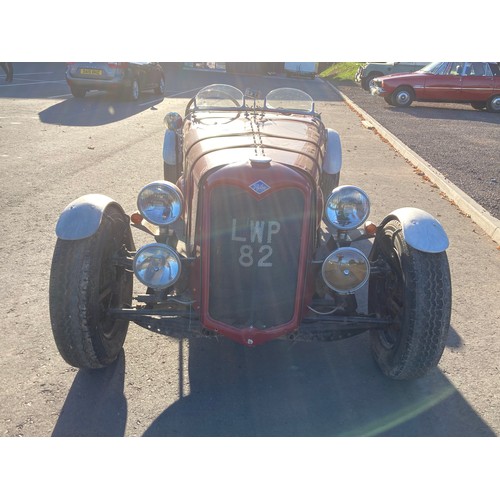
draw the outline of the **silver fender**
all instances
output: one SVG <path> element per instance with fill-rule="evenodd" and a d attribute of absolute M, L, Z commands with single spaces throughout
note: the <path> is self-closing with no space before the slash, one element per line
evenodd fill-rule
<path fill-rule="evenodd" d="M 163 159 L 166 164 L 171 165 L 177 165 L 176 136 L 176 132 L 172 130 L 167 129 L 164 136 L 163 151 Z"/>
<path fill-rule="evenodd" d="M 413 248 L 420 251 L 430 253 L 439 253 L 445 251 L 449 245 L 449 241 L 447 235 L 439 221 L 427 212 L 417 208 L 407 207 L 395 210 L 383 220 L 379 227 L 384 226 L 386 222 L 393 219 L 397 219 L 401 223 L 404 237 L 407 244 Z"/>
<path fill-rule="evenodd" d="M 331 174 L 336 174 L 340 172 L 342 163 L 342 151 L 340 137 L 336 131 L 332 129 L 327 129 L 327 144 L 325 157 L 323 163 L 323 169 L 326 173 Z"/>
<path fill-rule="evenodd" d="M 93 235 L 98 229 L 100 225 L 104 211 L 110 204 L 114 204 L 124 213 L 123 208 L 116 202 L 112 199 L 104 195 L 98 194 L 89 194 L 81 197 L 73 201 L 64 209 L 60 216 L 56 226 L 56 234 L 58 238 L 65 240 L 77 240 L 86 238 Z"/>

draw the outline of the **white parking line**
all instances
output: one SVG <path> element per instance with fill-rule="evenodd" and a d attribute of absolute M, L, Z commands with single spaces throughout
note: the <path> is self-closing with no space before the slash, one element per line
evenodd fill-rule
<path fill-rule="evenodd" d="M 186 94 L 193 92 L 196 92 L 202 88 L 204 87 L 198 87 L 190 90 L 189 90 L 166 95 L 166 97 L 176 97 L 181 95 Z"/>
<path fill-rule="evenodd" d="M 36 75 L 32 76 L 28 75 L 23 75 L 15 74 L 16 81 L 41 82 L 51 81 L 49 80 L 44 79 L 46 78 L 39 77 Z M 51 75 L 54 76 L 60 76 L 58 75 Z"/>
<path fill-rule="evenodd" d="M 36 75 L 41 75 L 52 74 L 55 72 L 39 72 L 23 73 L 19 73 L 15 72 L 15 76 L 19 76 Z"/>
<path fill-rule="evenodd" d="M 40 85 L 50 83 L 66 83 L 66 80 L 57 80 L 53 81 L 43 81 L 24 83 L 12 83 L 4 84 L 0 86 L 0 89 L 6 87 L 26 86 L 29 85 Z"/>

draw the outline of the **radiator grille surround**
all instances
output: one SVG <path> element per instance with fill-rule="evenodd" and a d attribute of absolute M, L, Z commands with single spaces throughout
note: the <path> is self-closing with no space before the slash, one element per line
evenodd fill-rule
<path fill-rule="evenodd" d="M 260 195 L 239 186 L 221 184 L 210 191 L 208 252 L 208 316 L 214 321 L 234 329 L 243 330 L 253 329 L 266 331 L 288 323 L 294 318 L 299 274 L 302 232 L 304 227 L 305 208 L 306 202 L 303 191 L 295 187 L 287 187 Z"/>

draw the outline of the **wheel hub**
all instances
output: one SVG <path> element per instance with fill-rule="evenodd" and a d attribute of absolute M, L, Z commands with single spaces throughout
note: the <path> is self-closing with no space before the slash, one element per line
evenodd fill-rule
<path fill-rule="evenodd" d="M 493 98 L 491 102 L 491 107 L 495 112 L 499 112 L 500 110 L 500 96 L 497 96 Z"/>
<path fill-rule="evenodd" d="M 403 105 L 408 103 L 410 99 L 409 93 L 405 91 L 403 91 L 398 93 L 396 99 L 399 104 Z"/>

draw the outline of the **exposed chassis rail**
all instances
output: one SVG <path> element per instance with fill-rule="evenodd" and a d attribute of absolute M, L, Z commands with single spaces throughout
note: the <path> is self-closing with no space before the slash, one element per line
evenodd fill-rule
<path fill-rule="evenodd" d="M 304 319 L 298 330 L 285 334 L 277 339 L 293 341 L 329 341 L 340 340 L 364 333 L 368 330 L 377 330 L 394 324 L 394 320 L 377 318 L 365 315 L 356 316 L 309 316 Z M 131 321 L 148 330 L 176 338 L 218 337 L 218 333 L 201 327 L 200 321 L 196 314 L 189 315 L 188 311 L 159 310 L 113 309 L 109 312 L 116 317 Z"/>

